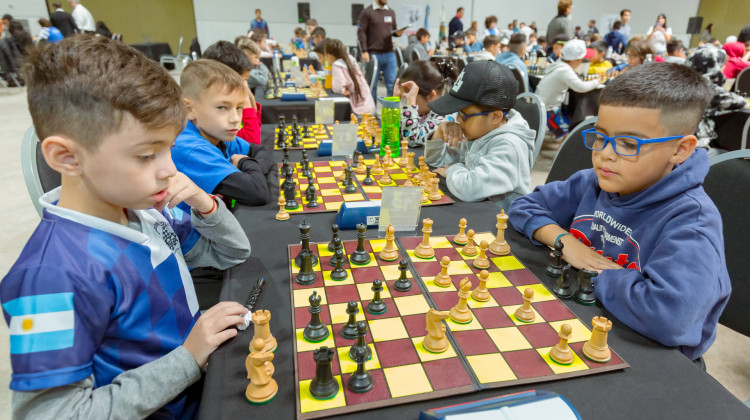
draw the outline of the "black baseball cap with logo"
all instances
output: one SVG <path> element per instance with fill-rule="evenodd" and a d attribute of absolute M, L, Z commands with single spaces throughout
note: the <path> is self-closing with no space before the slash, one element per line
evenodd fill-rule
<path fill-rule="evenodd" d="M 428 103 L 428 107 L 438 115 L 445 115 L 454 113 L 474 104 L 502 110 L 508 110 L 514 106 L 518 89 L 518 84 L 511 70 L 507 67 L 494 61 L 475 61 L 467 65 L 457 78 L 449 93 Z"/>

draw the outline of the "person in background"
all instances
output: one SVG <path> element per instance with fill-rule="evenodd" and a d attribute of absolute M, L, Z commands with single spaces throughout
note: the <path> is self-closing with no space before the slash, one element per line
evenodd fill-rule
<path fill-rule="evenodd" d="M 745 43 L 749 41 L 750 41 L 750 25 L 747 25 L 742 28 L 740 32 L 737 36 L 736 42 L 740 42 Z"/>
<path fill-rule="evenodd" d="M 738 74 L 744 69 L 750 66 L 750 50 L 746 50 L 745 44 L 741 42 L 735 42 L 731 43 L 728 43 L 723 46 L 723 50 L 727 53 L 728 59 L 724 67 L 724 75 L 728 78 L 732 79 L 737 77 Z"/>
<path fill-rule="evenodd" d="M 294 36 L 291 40 L 291 44 L 293 45 L 295 49 L 305 49 L 305 41 L 307 37 L 307 34 L 303 28 L 298 27 L 294 29 Z"/>
<path fill-rule="evenodd" d="M 463 49 L 468 53 L 480 52 L 483 48 L 482 42 L 477 41 L 477 33 L 474 29 L 469 29 L 466 33 L 466 44 Z"/>
<path fill-rule="evenodd" d="M 369 86 L 360 68 L 357 64 L 355 59 L 348 54 L 347 49 L 343 42 L 337 39 L 327 38 L 323 43 L 316 46 L 315 50 L 319 57 L 324 57 L 328 63 L 332 63 L 331 67 L 332 71 L 332 90 L 336 93 L 342 94 L 350 99 L 352 109 L 355 114 L 361 115 L 367 113 L 372 113 L 375 109 L 375 103 L 373 98 L 368 89 Z"/>
<path fill-rule="evenodd" d="M 459 31 L 453 34 L 453 42 L 450 44 L 448 49 L 451 51 L 455 51 L 458 48 L 462 48 L 462 49 L 466 47 L 466 38 L 465 34 L 461 31 Z"/>
<path fill-rule="evenodd" d="M 520 22 L 518 32 L 524 34 L 526 37 L 528 41 L 530 37 L 530 36 L 536 32 L 531 28 L 524 23 L 526 22 Z"/>
<path fill-rule="evenodd" d="M 253 31 L 253 32 L 257 29 L 262 29 L 264 33 L 268 36 L 270 36 L 270 32 L 269 29 L 268 24 L 261 16 L 261 10 L 256 8 L 255 13 L 255 19 L 251 21 L 250 27 L 249 31 Z"/>
<path fill-rule="evenodd" d="M 508 51 L 503 52 L 497 57 L 495 61 L 501 64 L 506 65 L 513 64 L 517 69 L 521 71 L 522 75 L 525 80 L 526 86 L 528 86 L 528 69 L 523 59 L 526 54 L 526 44 L 525 35 L 519 33 L 513 35 L 510 40 Z"/>
<path fill-rule="evenodd" d="M 500 53 L 501 41 L 499 37 L 493 35 L 489 35 L 484 38 L 483 43 L 484 47 L 483 50 L 473 54 L 473 61 L 494 61 L 499 53 Z"/>
<path fill-rule="evenodd" d="M 499 37 L 499 32 L 496 28 L 498 20 L 495 15 L 490 15 L 485 18 L 485 29 L 482 34 L 481 38 L 478 40 L 483 42 L 485 37 L 491 35 Z"/>
<path fill-rule="evenodd" d="M 464 15 L 464 7 L 459 7 L 456 12 L 456 14 L 449 23 L 448 31 L 449 35 L 449 43 L 453 42 L 453 34 L 459 31 L 463 32 L 463 24 L 461 21 Z"/>
<path fill-rule="evenodd" d="M 622 32 L 622 21 L 615 21 L 612 26 L 612 30 L 604 36 L 604 41 L 609 45 L 607 46 L 612 47 L 614 53 L 621 55 L 627 45 L 627 40 L 626 36 Z"/>
<path fill-rule="evenodd" d="M 581 33 L 581 27 L 579 26 L 575 26 L 573 38 L 576 39 L 584 39 L 584 34 Z"/>
<path fill-rule="evenodd" d="M 561 52 L 564 46 L 570 39 L 567 35 L 563 34 L 559 34 L 556 38 L 552 40 L 551 48 L 549 47 L 547 48 L 548 54 L 547 62 L 550 63 L 557 61 L 560 58 Z"/>
<path fill-rule="evenodd" d="M 250 89 L 254 89 L 258 87 L 265 87 L 268 83 L 270 76 L 270 72 L 266 65 L 260 61 L 260 50 L 256 43 L 249 38 L 244 36 L 235 37 L 235 44 L 248 58 L 251 64 L 249 76 L 247 79 L 248 86 Z M 256 102 L 257 112 L 259 116 L 262 108 L 261 104 Z"/>
<path fill-rule="evenodd" d="M 11 21 L 13 21 L 13 16 L 9 14 L 4 14 L 0 20 L 0 39 L 6 38 L 10 36 L 10 32 L 9 30 Z"/>
<path fill-rule="evenodd" d="M 311 51 L 314 48 L 315 44 L 312 38 L 312 33 L 318 26 L 317 20 L 311 18 L 306 22 L 307 36 L 305 40 L 306 49 Z"/>
<path fill-rule="evenodd" d="M 316 46 L 321 44 L 325 40 L 326 36 L 326 32 L 323 27 L 317 26 L 310 34 L 310 44 Z M 319 58 L 313 47 L 308 52 L 308 58 L 315 59 L 322 62 Z"/>
<path fill-rule="evenodd" d="M 713 38 L 712 35 L 712 31 L 713 23 L 709 23 L 703 31 L 701 32 L 699 40 L 702 41 L 706 42 Z"/>
<path fill-rule="evenodd" d="M 398 30 L 395 11 L 388 7 L 387 0 L 375 0 L 372 5 L 366 7 L 361 14 L 357 35 L 362 51 L 362 58 L 365 63 L 369 63 L 371 55 L 377 58 L 377 66 L 375 70 L 376 78 L 382 71 L 385 81 L 387 96 L 392 96 L 397 72 L 397 61 L 393 46 L 392 37 L 400 37 L 403 33 L 403 28 Z M 374 101 L 377 96 L 377 81 L 372 87 L 371 94 Z"/>
<path fill-rule="evenodd" d="M 470 29 L 473 29 L 478 35 L 479 31 L 478 26 L 478 21 L 474 20 L 471 24 Z"/>
<path fill-rule="evenodd" d="M 596 22 L 596 21 L 592 19 L 593 20 L 589 20 L 588 25 L 588 34 L 592 34 L 599 33 L 599 31 L 597 27 L 595 26 Z"/>
<path fill-rule="evenodd" d="M 571 14 L 573 7 L 573 0 L 559 0 L 557 7 L 557 16 L 551 20 L 548 25 L 546 37 L 549 40 L 555 40 L 558 35 L 566 35 L 568 40 L 573 38 L 574 34 L 573 25 L 569 16 Z"/>
<path fill-rule="evenodd" d="M 260 57 L 273 57 L 273 53 L 272 49 L 268 46 L 267 41 L 267 34 L 260 28 L 253 30 L 250 39 L 254 41 L 257 45 L 260 50 Z"/>
<path fill-rule="evenodd" d="M 37 37 L 40 42 L 47 42 L 55 44 L 61 41 L 64 37 L 62 33 L 56 28 L 52 24 L 50 20 L 46 19 L 39 19 L 38 23 L 42 27 Z"/>
<path fill-rule="evenodd" d="M 9 31 L 10 35 L 9 39 L 13 41 L 20 52 L 24 56 L 28 54 L 30 50 L 34 45 L 32 37 L 24 28 L 20 21 L 16 20 L 11 20 L 9 27 Z"/>
<path fill-rule="evenodd" d="M 534 32 L 538 32 L 536 22 L 534 21 L 533 20 L 529 26 Z"/>
<path fill-rule="evenodd" d="M 96 30 L 95 21 L 91 13 L 81 4 L 76 0 L 69 0 L 69 4 L 73 9 L 71 14 L 75 22 L 77 27 L 81 33 L 94 33 Z"/>
<path fill-rule="evenodd" d="M 517 19 L 513 19 L 511 28 L 513 33 L 519 33 L 518 21 Z"/>
<path fill-rule="evenodd" d="M 510 38 L 514 33 L 513 28 L 512 30 L 513 24 L 511 23 L 510 22 L 507 26 L 507 28 L 502 30 L 500 36 L 502 40 L 502 38 L 506 38 L 510 39 Z"/>
<path fill-rule="evenodd" d="M 671 39 L 667 44 L 667 57 L 665 57 L 665 62 L 681 64 L 685 64 L 686 58 L 685 49 L 684 45 L 681 40 L 675 39 Z"/>
<path fill-rule="evenodd" d="M 410 42 L 404 52 L 405 60 L 410 63 L 417 60 L 426 60 L 434 54 L 434 49 L 428 49 L 430 37 L 430 33 L 424 28 L 419 28 L 414 37 L 410 37 Z M 414 59 L 414 51 L 418 53 L 418 58 Z"/>
<path fill-rule="evenodd" d="M 509 44 L 510 42 L 509 38 L 505 37 L 503 37 L 501 38 L 500 47 L 500 53 L 503 53 L 509 50 Z"/>
<path fill-rule="evenodd" d="M 66 37 L 73 35 L 79 30 L 72 16 L 63 10 L 61 2 L 55 2 L 51 4 L 55 10 L 50 15 L 50 19 L 52 26 L 56 28 Z"/>
<path fill-rule="evenodd" d="M 611 69 L 607 74 L 615 74 L 623 72 L 640 65 L 646 62 L 649 55 L 653 55 L 653 51 L 647 42 L 642 39 L 633 38 L 629 43 L 626 52 L 627 58 L 627 62 L 616 66 Z"/>
<path fill-rule="evenodd" d="M 608 46 L 605 41 L 597 41 L 591 44 L 591 49 L 595 52 L 594 56 L 590 60 L 590 64 L 588 74 L 604 74 L 613 67 L 612 63 L 605 58 L 607 52 Z"/>
<path fill-rule="evenodd" d="M 619 30 L 628 40 L 630 36 L 631 28 L 628 24 L 631 16 L 631 11 L 628 9 L 623 9 L 620 13 L 620 17 L 621 27 Z"/>
<path fill-rule="evenodd" d="M 667 19 L 664 13 L 660 13 L 657 17 L 655 24 L 648 29 L 646 36 L 648 42 L 655 54 L 662 55 L 666 53 L 666 44 L 671 39 L 672 33 L 672 28 L 667 25 Z"/>

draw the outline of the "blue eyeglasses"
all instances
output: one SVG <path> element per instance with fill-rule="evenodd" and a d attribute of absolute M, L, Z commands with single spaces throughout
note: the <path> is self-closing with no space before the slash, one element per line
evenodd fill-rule
<path fill-rule="evenodd" d="M 611 143 L 616 154 L 623 156 L 634 156 L 638 154 L 642 144 L 659 143 L 682 138 L 685 136 L 673 136 L 660 138 L 646 139 L 642 139 L 630 136 L 620 136 L 610 137 L 598 132 L 593 128 L 582 131 L 584 144 L 586 148 L 596 151 L 600 151 L 606 148 L 607 144 Z"/>
<path fill-rule="evenodd" d="M 462 111 L 458 111 L 457 115 L 458 119 L 464 122 L 473 117 L 487 115 L 493 112 L 496 112 L 493 110 L 491 111 L 482 112 L 470 114 L 466 114 Z M 503 112 L 504 117 L 505 116 L 505 112 Z"/>

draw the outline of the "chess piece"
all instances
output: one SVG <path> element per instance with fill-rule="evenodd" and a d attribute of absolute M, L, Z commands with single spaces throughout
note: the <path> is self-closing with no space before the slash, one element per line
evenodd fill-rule
<path fill-rule="evenodd" d="M 252 404 L 260 404 L 268 402 L 275 397 L 278 391 L 278 385 L 272 377 L 275 369 L 271 362 L 274 357 L 274 353 L 262 351 L 265 345 L 264 340 L 256 339 L 251 342 L 251 352 L 246 358 L 245 366 L 247 371 L 247 377 L 251 383 L 247 386 L 245 395 L 248 402 Z"/>
<path fill-rule="evenodd" d="M 334 239 L 338 238 L 339 236 L 339 227 L 336 223 L 331 225 L 332 235 L 332 239 L 328 245 L 327 248 L 329 252 L 334 252 L 335 250 L 335 246 Z"/>
<path fill-rule="evenodd" d="M 345 263 L 344 253 L 342 249 L 338 249 L 335 251 L 336 261 L 334 270 L 330 273 L 330 278 L 335 281 L 341 281 L 345 280 L 348 276 L 347 271 L 343 267 L 344 261 Z"/>
<path fill-rule="evenodd" d="M 271 334 L 270 327 L 271 312 L 267 310 L 257 310 L 251 314 L 251 318 L 254 325 L 254 330 L 253 341 L 259 339 L 264 343 L 264 347 L 262 347 L 262 352 L 275 352 L 277 348 L 277 339 Z"/>
<path fill-rule="evenodd" d="M 559 333 L 560 341 L 550 350 L 549 355 L 554 362 L 564 365 L 569 365 L 573 363 L 574 359 L 574 355 L 567 342 L 571 339 L 572 333 L 572 327 L 568 324 L 562 324 Z"/>
<path fill-rule="evenodd" d="M 395 229 L 390 223 L 386 229 L 385 237 L 386 243 L 384 247 L 379 254 L 380 259 L 384 261 L 394 261 L 398 259 L 399 255 L 398 251 L 394 244 L 395 236 Z"/>
<path fill-rule="evenodd" d="M 477 255 L 478 252 L 474 244 L 474 240 L 473 239 L 475 234 L 473 229 L 469 229 L 467 233 L 467 244 L 462 248 L 461 252 L 463 255 L 471 257 Z"/>
<path fill-rule="evenodd" d="M 393 166 L 394 166 L 394 162 L 392 158 L 392 152 L 390 146 L 386 145 L 385 148 L 385 157 L 383 163 L 384 167 L 387 168 Z"/>
<path fill-rule="evenodd" d="M 360 223 L 356 225 L 357 230 L 357 234 L 358 244 L 356 249 L 351 255 L 349 259 L 350 263 L 356 265 L 364 265 L 368 264 L 371 260 L 370 254 L 366 251 L 364 246 L 364 242 L 366 235 L 367 225 Z"/>
<path fill-rule="evenodd" d="M 356 316 L 359 312 L 358 304 L 357 301 L 350 301 L 347 305 L 346 312 L 349 316 L 347 323 L 342 327 L 341 333 L 342 337 L 348 339 L 353 340 L 357 338 L 357 325 Z"/>
<path fill-rule="evenodd" d="M 574 294 L 576 302 L 586 305 L 594 305 L 596 302 L 596 298 L 594 292 L 594 288 L 592 278 L 597 276 L 598 272 L 585 269 L 580 269 L 578 273 L 578 289 Z"/>
<path fill-rule="evenodd" d="M 289 143 L 285 142 L 284 144 L 283 151 L 283 159 L 291 162 L 289 154 L 290 149 L 289 147 Z"/>
<path fill-rule="evenodd" d="M 480 250 L 478 256 L 474 259 L 472 263 L 474 267 L 483 270 L 489 268 L 490 262 L 486 255 L 488 247 L 488 243 L 483 239 L 480 244 Z"/>
<path fill-rule="evenodd" d="M 362 155 L 359 155 L 356 170 L 355 168 L 356 173 L 362 174 L 366 173 L 366 167 L 364 163 L 364 159 Z"/>
<path fill-rule="evenodd" d="M 535 313 L 531 305 L 531 301 L 534 295 L 534 290 L 531 288 L 525 288 L 523 295 L 524 302 L 515 312 L 515 316 L 517 320 L 526 323 L 530 323 L 534 321 L 535 317 Z"/>
<path fill-rule="evenodd" d="M 365 349 L 366 348 L 358 347 L 355 353 L 354 361 L 357 363 L 357 369 L 349 378 L 347 383 L 350 390 L 356 393 L 363 393 L 371 390 L 373 386 L 374 382 L 372 375 L 364 369 L 367 361 L 367 353 Z"/>
<path fill-rule="evenodd" d="M 380 175 L 384 172 L 381 162 L 379 154 L 375 153 L 375 161 L 373 166 L 371 172 L 374 175 Z"/>
<path fill-rule="evenodd" d="M 485 302 L 490 300 L 490 294 L 486 285 L 486 283 L 488 280 L 489 274 L 487 270 L 482 270 L 479 274 L 479 284 L 476 289 L 472 290 L 471 297 L 476 301 Z"/>
<path fill-rule="evenodd" d="M 378 181 L 380 184 L 385 185 L 391 184 L 393 181 L 391 177 L 390 178 L 389 170 L 385 169 L 382 176 L 381 177 Z"/>
<path fill-rule="evenodd" d="M 319 207 L 319 204 L 317 198 L 316 188 L 312 182 L 312 178 L 310 177 L 308 187 L 306 191 L 306 199 L 308 208 L 315 208 Z"/>
<path fill-rule="evenodd" d="M 501 213 L 496 216 L 497 220 L 496 226 L 498 230 L 495 240 L 490 244 L 489 249 L 492 253 L 499 256 L 502 255 L 506 255 L 510 253 L 510 247 L 505 239 L 505 229 L 507 229 L 507 224 L 508 216 L 504 212 L 504 210 L 501 210 Z"/>
<path fill-rule="evenodd" d="M 317 275 L 313 268 L 312 262 L 312 258 L 314 255 L 311 250 L 306 252 L 302 252 L 302 263 L 295 279 L 296 282 L 301 285 L 310 285 L 314 283 L 317 279 Z"/>
<path fill-rule="evenodd" d="M 374 182 L 371 175 L 371 169 L 370 167 L 366 167 L 366 175 L 362 182 L 363 185 L 372 185 L 375 183 Z"/>
<path fill-rule="evenodd" d="M 275 217 L 276 219 L 282 221 L 291 219 L 290 218 L 290 216 L 288 212 L 287 213 L 285 208 L 286 200 L 284 197 L 280 196 L 278 200 L 279 210 Z"/>
<path fill-rule="evenodd" d="M 355 114 L 353 113 L 351 113 L 350 118 L 350 124 L 358 124 L 358 120 Z"/>
<path fill-rule="evenodd" d="M 552 287 L 553 293 L 560 298 L 567 299 L 571 298 L 574 293 L 572 286 L 571 277 L 575 275 L 575 273 L 570 264 L 566 264 L 562 271 L 562 272 L 555 283 Z"/>
<path fill-rule="evenodd" d="M 422 341 L 422 345 L 424 349 L 432 353 L 441 353 L 447 350 L 450 345 L 445 333 L 446 331 L 446 327 L 442 321 L 450 316 L 449 311 L 438 311 L 431 308 L 426 314 L 426 328 L 427 334 Z"/>
<path fill-rule="evenodd" d="M 350 359 L 355 360 L 358 350 L 363 348 L 365 352 L 366 360 L 370 360 L 372 357 L 372 351 L 369 345 L 365 341 L 365 337 L 367 333 L 367 323 L 363 321 L 359 321 L 357 324 L 357 340 L 355 344 L 350 348 L 349 355 Z"/>
<path fill-rule="evenodd" d="M 612 322 L 605 317 L 595 316 L 592 320 L 592 324 L 593 328 L 590 340 L 584 343 L 582 350 L 584 355 L 591 360 L 600 363 L 605 363 L 611 360 L 611 352 L 607 343 L 607 336 L 612 327 Z"/>
<path fill-rule="evenodd" d="M 430 194 L 431 194 L 432 190 L 433 180 L 436 176 L 434 173 L 427 171 L 424 178 L 422 183 L 423 187 L 425 193 Z"/>
<path fill-rule="evenodd" d="M 278 148 L 283 148 L 286 142 L 286 134 L 284 130 L 285 129 L 277 129 L 277 139 L 276 144 Z"/>
<path fill-rule="evenodd" d="M 451 262 L 450 257 L 446 256 L 443 256 L 440 262 L 441 270 L 439 274 L 434 277 L 434 282 L 436 286 L 443 287 L 449 287 L 452 283 L 451 276 L 447 273 Z"/>
<path fill-rule="evenodd" d="M 469 324 L 473 319 L 473 315 L 468 307 L 467 300 L 471 294 L 471 283 L 468 278 L 463 278 L 460 283 L 460 289 L 458 292 L 459 302 L 449 311 L 451 320 L 460 324 Z"/>
<path fill-rule="evenodd" d="M 299 208 L 299 204 L 296 200 L 296 182 L 291 182 L 284 187 L 284 197 L 286 201 L 285 206 L 285 210 L 295 210 Z"/>
<path fill-rule="evenodd" d="M 468 237 L 465 232 L 467 225 L 467 221 L 465 218 L 461 218 L 459 222 L 459 233 L 454 237 L 453 242 L 458 245 L 466 245 L 468 242 Z"/>
<path fill-rule="evenodd" d="M 330 265 L 335 267 L 337 263 L 338 257 L 337 259 L 337 255 L 342 255 L 344 259 L 343 265 L 344 264 L 346 264 L 346 255 L 343 251 L 343 244 L 341 240 L 338 236 L 333 237 L 334 251 L 334 255 L 330 258 L 329 263 Z M 336 251 L 338 250 L 342 250 L 342 254 L 337 254 Z"/>
<path fill-rule="evenodd" d="M 426 193 L 423 188 L 420 198 L 420 203 L 423 204 L 429 203 L 429 198 L 427 193 Z"/>
<path fill-rule="evenodd" d="M 385 313 L 387 310 L 387 306 L 382 299 L 381 294 L 384 288 L 380 279 L 374 279 L 371 289 L 374 293 L 372 300 L 368 303 L 367 307 L 367 311 L 375 315 L 379 315 Z"/>
<path fill-rule="evenodd" d="M 303 124 L 303 132 L 302 134 L 304 138 L 307 138 L 311 136 L 307 120 L 305 120 Z"/>
<path fill-rule="evenodd" d="M 357 192 L 357 188 L 354 184 L 352 176 L 352 171 L 351 167 L 347 166 L 345 169 L 346 181 L 346 185 L 344 191 L 344 193 L 351 194 L 351 193 L 355 193 Z"/>
<path fill-rule="evenodd" d="M 310 169 L 310 162 L 308 159 L 307 151 L 306 150 L 302 150 L 302 160 L 301 164 L 302 170 L 302 176 L 305 177 L 310 178 L 312 177 L 312 173 Z"/>
<path fill-rule="evenodd" d="M 405 168 L 407 166 L 408 162 L 408 141 L 404 139 L 401 143 L 401 156 L 398 162 L 400 166 Z"/>
<path fill-rule="evenodd" d="M 311 320 L 305 328 L 303 332 L 303 337 L 306 341 L 314 343 L 323 341 L 329 336 L 329 330 L 319 317 L 322 310 L 321 306 L 322 297 L 316 293 L 318 291 L 313 291 L 309 298 L 310 305 L 308 310 L 311 315 Z"/>
<path fill-rule="evenodd" d="M 328 400 L 334 397 L 339 392 L 339 385 L 332 373 L 331 363 L 335 353 L 334 349 L 323 346 L 313 351 L 313 357 L 316 363 L 316 371 L 315 376 L 312 380 L 309 387 L 310 392 L 313 397 L 319 400 Z"/>
<path fill-rule="evenodd" d="M 423 219 L 423 239 L 421 243 L 415 248 L 414 254 L 418 257 L 424 259 L 429 259 L 434 257 L 434 250 L 430 244 L 430 236 L 432 229 L 433 221 L 428 218 Z"/>
<path fill-rule="evenodd" d="M 439 179 L 435 178 L 431 178 L 431 187 L 430 192 L 428 196 L 429 200 L 433 201 L 434 202 L 439 201 L 442 197 L 439 187 Z"/>
<path fill-rule="evenodd" d="M 408 174 L 406 177 L 406 181 L 401 185 L 404 187 L 411 187 L 415 186 L 410 176 L 409 178 Z"/>
<path fill-rule="evenodd" d="M 326 131 L 323 125 L 324 124 L 319 124 L 317 130 L 317 134 L 318 136 L 322 136 L 326 135 Z"/>
<path fill-rule="evenodd" d="M 554 249 L 552 252 L 552 259 L 550 263 L 546 269 L 546 274 L 552 277 L 559 277 L 563 272 L 564 265 L 562 262 L 562 260 L 564 245 L 562 242 L 562 238 L 558 238 L 554 245 Z"/>
<path fill-rule="evenodd" d="M 406 170 L 409 172 L 413 172 L 417 170 L 417 168 L 414 164 L 413 157 L 414 159 L 415 153 L 413 152 L 407 152 L 408 160 L 407 158 Z"/>
<path fill-rule="evenodd" d="M 400 276 L 399 277 L 394 284 L 395 290 L 401 292 L 406 292 L 412 289 L 412 283 L 407 277 L 408 264 L 408 260 L 402 259 L 399 264 L 398 268 L 400 272 Z"/>
<path fill-rule="evenodd" d="M 302 221 L 298 227 L 300 231 L 300 240 L 302 245 L 300 251 L 294 260 L 296 267 L 302 267 L 303 259 L 305 253 L 310 253 L 312 266 L 316 266 L 318 263 L 318 259 L 316 255 L 311 251 L 310 246 L 310 237 L 311 225 L 307 222 L 305 217 Z"/>

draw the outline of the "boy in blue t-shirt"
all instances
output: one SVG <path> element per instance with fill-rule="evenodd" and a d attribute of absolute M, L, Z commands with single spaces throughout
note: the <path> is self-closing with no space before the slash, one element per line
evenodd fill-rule
<path fill-rule="evenodd" d="M 552 246 L 559 240 L 564 245 L 563 258 L 574 267 L 598 271 L 598 276 L 594 277 L 595 295 L 616 318 L 640 333 L 667 346 L 678 347 L 689 359 L 698 359 L 715 340 L 718 319 L 729 298 L 731 287 L 725 263 L 721 216 L 701 186 L 710 166 L 705 149 L 696 149 L 695 130 L 712 95 L 703 78 L 691 68 L 675 64 L 655 63 L 636 67 L 611 81 L 601 94 L 599 115 L 595 128 L 583 131 L 585 146 L 592 150 L 593 169 L 579 171 L 566 181 L 550 183 L 513 202 L 508 215 L 514 227 L 537 243 Z"/>
<path fill-rule="evenodd" d="M 201 315 L 188 267 L 209 266 L 228 269 L 249 257 L 249 242 L 237 222 L 221 201 L 199 189 L 188 177 L 176 171 L 169 151 L 185 119 L 186 109 L 177 84 L 162 67 L 131 47 L 100 37 L 74 37 L 43 47 L 26 58 L 25 79 L 27 83 L 29 108 L 46 163 L 61 174 L 62 185 L 39 198 L 44 210 L 42 220 L 0 286 L 0 301 L 10 334 L 12 408 L 14 418 L 141 418 L 152 415 L 162 418 L 195 418 L 200 400 L 200 370 L 216 347 L 237 334 L 232 326 L 241 322 L 248 309 L 234 302 L 221 302 Z M 182 202 L 189 206 L 187 213 L 174 206 Z"/>
<path fill-rule="evenodd" d="M 251 144 L 236 135 L 241 129 L 243 110 L 247 103 L 249 89 L 238 73 L 226 65 L 214 60 L 201 59 L 188 64 L 181 74 L 180 83 L 188 110 L 186 126 L 175 141 L 172 157 L 177 170 L 184 173 L 203 190 L 252 206 L 263 205 L 269 201 L 269 193 L 266 176 L 274 166 L 273 157 L 270 151 L 256 144 Z"/>

